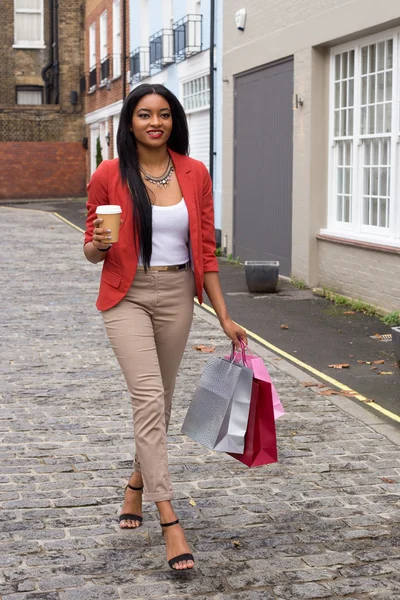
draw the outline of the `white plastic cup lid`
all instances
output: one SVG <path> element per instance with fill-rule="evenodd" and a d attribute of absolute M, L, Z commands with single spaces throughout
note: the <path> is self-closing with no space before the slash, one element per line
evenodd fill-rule
<path fill-rule="evenodd" d="M 122 208 L 118 205 L 101 205 L 96 208 L 96 214 L 102 214 L 106 215 L 117 214 L 122 213 Z"/>

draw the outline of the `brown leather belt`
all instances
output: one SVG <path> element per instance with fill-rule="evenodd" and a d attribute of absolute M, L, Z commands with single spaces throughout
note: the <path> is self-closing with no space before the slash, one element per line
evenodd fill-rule
<path fill-rule="evenodd" d="M 185 270 L 189 270 L 190 268 L 190 264 L 189 262 L 184 264 L 179 265 L 159 266 L 152 266 L 148 267 L 149 272 L 150 271 L 172 271 Z M 138 264 L 137 269 L 140 270 L 144 270 L 144 267 Z"/>

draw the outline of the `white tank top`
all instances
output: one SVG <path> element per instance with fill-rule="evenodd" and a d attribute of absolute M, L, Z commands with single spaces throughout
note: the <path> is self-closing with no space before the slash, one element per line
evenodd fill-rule
<path fill-rule="evenodd" d="M 165 207 L 154 205 L 152 208 L 152 254 L 150 266 L 164 266 L 186 264 L 189 260 L 189 217 L 185 201 L 183 199 L 177 204 Z M 138 264 L 144 265 L 140 256 Z"/>

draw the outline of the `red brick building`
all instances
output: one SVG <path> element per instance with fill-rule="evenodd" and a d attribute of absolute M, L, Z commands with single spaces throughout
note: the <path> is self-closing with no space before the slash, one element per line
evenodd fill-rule
<path fill-rule="evenodd" d="M 34 0 L 8 0 L 0 4 L 0 199 L 62 197 L 85 195 L 85 132 L 83 104 L 79 91 L 79 82 L 83 72 L 84 40 L 84 0 L 69 0 L 65 2 Z"/>
<path fill-rule="evenodd" d="M 87 173 L 88 179 L 96 168 L 99 158 L 99 145 L 101 152 L 101 159 L 107 159 L 116 157 L 116 136 L 123 99 L 129 91 L 129 85 L 127 69 L 128 65 L 126 57 L 129 46 L 129 0 L 87 0 L 85 18 L 85 78 L 82 82 L 82 90 L 85 89 L 85 120 L 88 128 L 87 133 L 89 144 L 89 150 L 87 164 Z"/>

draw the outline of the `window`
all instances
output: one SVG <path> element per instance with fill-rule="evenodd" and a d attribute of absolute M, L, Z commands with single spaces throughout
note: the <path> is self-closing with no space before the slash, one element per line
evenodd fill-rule
<path fill-rule="evenodd" d="M 89 51 L 90 55 L 89 58 L 89 62 L 90 70 L 94 67 L 96 66 L 96 34 L 95 23 L 94 23 L 90 26 L 89 31 Z"/>
<path fill-rule="evenodd" d="M 102 157 L 103 160 L 108 160 L 109 156 L 109 147 L 107 143 L 108 127 L 108 120 L 106 120 L 99 123 L 99 134 L 100 142 Z"/>
<path fill-rule="evenodd" d="M 108 79 L 110 72 L 110 63 L 108 55 L 108 43 L 107 20 L 107 11 L 104 11 L 100 16 L 100 72 L 101 74 L 100 79 L 102 84 L 105 84 Z"/>
<path fill-rule="evenodd" d="M 14 0 L 14 46 L 25 48 L 44 48 L 43 0 Z"/>
<path fill-rule="evenodd" d="M 113 28 L 113 77 L 116 78 L 121 75 L 121 17 L 120 0 L 114 0 L 113 5 L 113 22 L 112 20 Z"/>
<path fill-rule="evenodd" d="M 16 89 L 16 103 L 19 105 L 39 105 L 43 104 L 43 87 L 39 86 L 18 86 Z"/>
<path fill-rule="evenodd" d="M 89 28 L 89 72 L 90 70 L 89 77 L 89 91 L 94 89 L 96 85 L 97 80 L 96 67 L 96 28 L 95 23 L 92 23 Z"/>
<path fill-rule="evenodd" d="M 183 83 L 183 106 L 187 112 L 195 110 L 208 108 L 210 103 L 210 77 L 208 74 Z"/>
<path fill-rule="evenodd" d="M 107 57 L 108 51 L 107 28 L 107 11 L 104 11 L 100 17 L 100 60 L 103 61 Z"/>
<path fill-rule="evenodd" d="M 376 36 L 332 51 L 331 74 L 331 141 L 330 174 L 329 231 L 343 234 L 347 237 L 380 243 L 391 243 L 400 246 L 400 197 L 397 190 L 399 182 L 395 178 L 397 162 L 400 158 L 397 141 L 400 131 L 399 110 L 400 92 L 393 82 L 394 73 L 399 67 L 399 33 Z"/>

